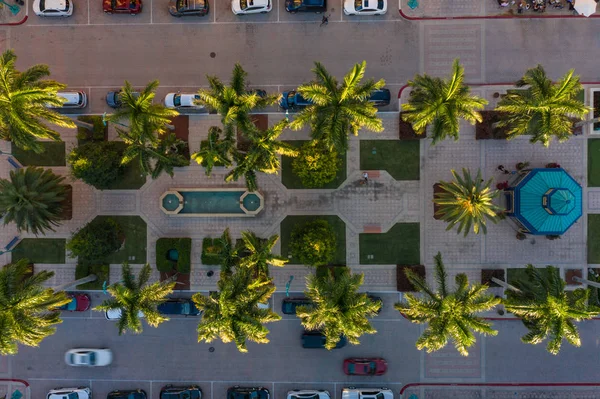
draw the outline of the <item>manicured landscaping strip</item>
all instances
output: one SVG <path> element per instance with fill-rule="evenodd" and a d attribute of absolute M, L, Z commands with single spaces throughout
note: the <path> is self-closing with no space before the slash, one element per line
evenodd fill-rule
<path fill-rule="evenodd" d="M 359 235 L 360 264 L 389 264 L 416 265 L 420 264 L 420 227 L 419 223 L 397 223 L 387 233 L 375 234 L 370 234 L 364 233 Z"/>
<path fill-rule="evenodd" d="M 588 139 L 588 187 L 600 187 L 600 138 Z"/>
<path fill-rule="evenodd" d="M 600 242 L 600 214 L 588 214 L 588 221 L 587 244 L 588 251 L 587 254 L 587 263 L 594 264 L 600 263 L 600 245 L 595 244 Z"/>
<path fill-rule="evenodd" d="M 385 170 L 396 180 L 420 180 L 420 140 L 360 140 L 360 168 L 363 170 Z"/>
<path fill-rule="evenodd" d="M 76 288 L 79 290 L 99 290 L 103 289 L 103 284 L 106 280 L 108 286 L 110 283 L 109 279 L 110 271 L 110 266 L 107 264 L 90 265 L 86 264 L 77 264 L 75 274 L 75 280 L 86 277 L 91 274 L 95 274 L 98 278 L 94 281 L 79 285 Z"/>
<path fill-rule="evenodd" d="M 147 226 L 145 221 L 139 216 L 97 216 L 97 219 L 112 219 L 119 223 L 125 235 L 125 239 L 123 247 L 118 251 L 108 256 L 103 261 L 108 264 L 119 264 L 124 262 L 128 262 L 132 264 L 139 264 L 147 262 L 146 248 L 147 248 Z"/>
<path fill-rule="evenodd" d="M 220 260 L 219 253 L 222 248 L 221 242 L 219 238 L 215 238 L 205 237 L 202 243 L 202 249 L 201 260 L 203 265 L 220 265 Z"/>
<path fill-rule="evenodd" d="M 65 264 L 66 252 L 65 246 L 66 244 L 66 239 L 30 238 L 25 238 L 17 245 L 12 253 L 12 262 L 15 262 L 20 259 L 27 258 L 31 263 L 54 264 Z"/>
<path fill-rule="evenodd" d="M 22 149 L 14 146 L 12 150 L 12 154 L 23 166 L 65 166 L 66 164 L 65 142 L 49 141 L 43 141 L 38 143 L 43 146 L 44 150 L 42 153 L 38 154 L 32 151 Z"/>
<path fill-rule="evenodd" d="M 319 219 L 327 221 L 332 227 L 335 232 L 337 240 L 337 248 L 335 257 L 332 263 L 334 265 L 346 265 L 346 228 L 345 224 L 338 216 L 332 215 L 321 216 L 305 215 L 294 215 L 292 216 L 288 216 L 282 221 L 280 226 L 281 254 L 284 257 L 289 259 L 291 264 L 300 264 L 294 258 L 290 258 L 290 252 L 289 248 L 291 240 L 291 235 L 293 228 L 297 225 L 304 224 L 310 221 L 319 220 Z"/>
<path fill-rule="evenodd" d="M 514 284 L 515 281 L 527 281 L 528 277 L 526 273 L 526 268 L 507 268 L 507 284 Z M 547 271 L 546 267 L 535 268 L 540 271 L 542 275 L 546 275 Z M 559 268 L 554 271 L 559 275 Z"/>
<path fill-rule="evenodd" d="M 305 187 L 302 183 L 301 179 L 293 172 L 292 163 L 295 158 L 284 156 L 282 156 L 281 165 L 282 184 L 289 189 L 314 189 L 316 188 Z M 323 186 L 315 189 L 333 189 L 337 188 L 345 181 L 347 176 L 346 171 L 347 168 L 346 163 L 346 154 L 342 154 L 338 156 L 342 161 L 337 173 L 335 179 Z M 300 148 L 305 143 L 309 140 L 295 140 L 291 141 L 284 141 L 296 148 Z"/>
<path fill-rule="evenodd" d="M 88 123 L 93 125 L 92 131 L 80 126 L 77 127 L 77 134 L 78 146 L 89 142 L 96 141 L 103 141 L 107 140 L 108 126 L 105 126 L 102 115 L 81 115 L 76 118 L 80 121 Z"/>
<path fill-rule="evenodd" d="M 168 272 L 173 270 L 176 268 L 179 273 L 189 273 L 191 268 L 191 238 L 159 238 L 156 243 L 156 261 L 157 269 L 162 272 Z M 178 260 L 171 260 L 169 257 L 169 250 L 177 250 Z"/>
<path fill-rule="evenodd" d="M 146 180 L 146 176 L 142 175 L 140 167 L 138 158 L 137 157 L 123 167 L 123 174 L 114 182 L 109 186 L 108 190 L 118 190 L 139 189 L 145 184 Z M 116 142 L 118 148 L 123 152 L 127 146 L 125 142 Z"/>

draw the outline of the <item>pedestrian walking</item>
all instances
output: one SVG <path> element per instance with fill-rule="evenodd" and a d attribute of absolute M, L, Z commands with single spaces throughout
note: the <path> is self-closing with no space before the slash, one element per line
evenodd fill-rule
<path fill-rule="evenodd" d="M 367 184 L 368 182 L 368 177 L 369 177 L 367 172 L 364 172 L 363 175 L 364 183 Z"/>
<path fill-rule="evenodd" d="M 509 171 L 505 169 L 504 165 L 498 165 L 497 169 L 503 173 L 505 174 L 509 174 L 510 173 Z"/>
<path fill-rule="evenodd" d="M 330 15 L 326 16 L 324 15 L 322 18 L 322 22 L 320 26 L 327 25 L 328 25 L 328 19 Z"/>

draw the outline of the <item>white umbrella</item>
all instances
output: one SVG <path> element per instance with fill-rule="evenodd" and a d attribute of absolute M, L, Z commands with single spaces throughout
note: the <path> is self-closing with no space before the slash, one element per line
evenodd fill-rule
<path fill-rule="evenodd" d="M 575 0 L 574 9 L 580 14 L 586 16 L 584 17 L 588 17 L 596 12 L 596 8 L 597 4 L 594 0 Z"/>

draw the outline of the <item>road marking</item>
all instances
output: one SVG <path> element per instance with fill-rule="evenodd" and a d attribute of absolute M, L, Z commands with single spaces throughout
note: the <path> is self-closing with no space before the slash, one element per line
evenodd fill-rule
<path fill-rule="evenodd" d="M 88 0 L 87 3 L 87 10 L 88 16 L 87 20 L 88 18 L 87 24 L 90 25 L 90 0 Z"/>
<path fill-rule="evenodd" d="M 275 396 L 275 383 L 273 382 L 271 383 L 272 387 L 272 398 L 275 399 L 276 399 Z"/>
<path fill-rule="evenodd" d="M 213 399 L 214 393 L 213 385 L 214 385 L 212 381 L 211 382 L 211 399 Z"/>
<path fill-rule="evenodd" d="M 325 381 L 279 381 L 271 382 L 251 380 L 196 380 L 192 381 L 201 384 L 225 383 L 230 384 L 293 384 L 301 385 L 302 384 L 333 384 L 337 393 L 337 385 L 345 386 L 364 385 L 370 385 L 371 383 L 365 382 L 364 380 L 339 382 Z M 152 380 L 140 379 L 136 380 L 132 379 L 92 379 L 89 381 L 104 382 L 130 382 L 159 383 L 168 383 L 174 380 Z M 27 378 L 28 381 L 72 381 L 77 380 L 76 378 Z M 400 382 L 385 382 L 385 385 L 404 385 Z M 381 386 L 381 383 L 372 383 L 374 385 Z M 191 381 L 178 381 L 181 382 L 193 382 Z"/>
<path fill-rule="evenodd" d="M 153 24 L 153 13 L 152 8 L 153 10 L 153 0 L 150 0 L 150 24 Z"/>
<path fill-rule="evenodd" d="M 216 4 L 216 0 L 213 0 L 214 8 L 215 12 L 213 12 L 213 23 L 216 23 L 216 11 L 217 9 Z"/>

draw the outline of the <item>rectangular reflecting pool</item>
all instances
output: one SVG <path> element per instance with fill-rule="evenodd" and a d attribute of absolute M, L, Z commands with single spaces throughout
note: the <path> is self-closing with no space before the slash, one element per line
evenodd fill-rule
<path fill-rule="evenodd" d="M 197 188 L 175 188 L 167 191 L 161 195 L 159 203 L 160 208 L 165 213 L 172 216 L 195 217 L 249 217 L 256 216 L 263 208 L 264 197 L 258 192 L 251 192 L 244 189 L 236 188 L 223 188 L 219 189 Z"/>

